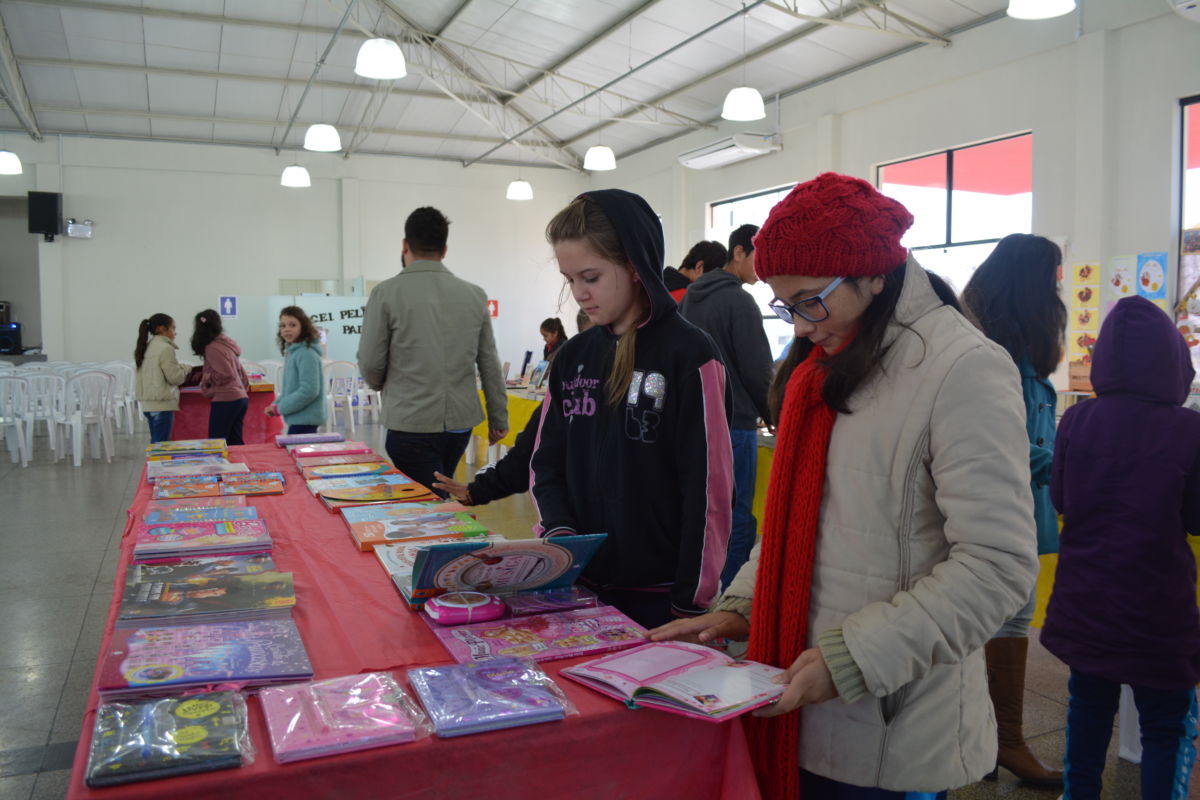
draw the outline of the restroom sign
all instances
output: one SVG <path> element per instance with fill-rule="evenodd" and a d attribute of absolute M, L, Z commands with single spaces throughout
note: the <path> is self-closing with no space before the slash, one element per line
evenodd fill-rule
<path fill-rule="evenodd" d="M 218 308 L 220 316 L 225 317 L 237 317 L 237 300 L 236 296 L 219 296 Z"/>
<path fill-rule="evenodd" d="M 498 300 L 492 299 L 487 300 L 487 306 L 490 317 L 497 318 L 499 314 L 498 307 Z"/>

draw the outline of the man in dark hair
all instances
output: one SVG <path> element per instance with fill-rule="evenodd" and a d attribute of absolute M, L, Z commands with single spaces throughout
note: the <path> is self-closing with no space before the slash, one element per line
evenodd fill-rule
<path fill-rule="evenodd" d="M 439 210 L 426 206 L 411 213 L 405 223 L 401 272 L 372 289 L 365 311 L 358 354 L 359 368 L 368 387 L 383 391 L 383 423 L 387 427 L 386 450 L 395 467 L 426 487 L 433 486 L 435 471 L 452 476 L 467 446 L 472 428 L 485 419 L 475 384 L 478 371 L 486 402 L 490 444 L 494 444 L 508 432 L 506 387 L 496 349 L 484 290 L 455 276 L 441 263 L 446 253 L 449 221 Z"/>
<path fill-rule="evenodd" d="M 772 423 L 767 397 L 773 370 L 772 356 L 762 321 L 763 315 L 753 298 L 741 285 L 755 283 L 752 236 L 759 230 L 755 225 L 742 225 L 730 235 L 727 263 L 726 249 L 716 242 L 702 242 L 693 247 L 684 263 L 696 253 L 704 265 L 704 273 L 689 288 L 680 307 L 680 313 L 711 336 L 718 346 L 727 370 L 727 378 L 733 397 L 733 413 L 730 426 L 736 494 L 727 559 L 722 574 L 722 586 L 727 586 L 747 559 L 756 539 L 756 522 L 752 513 L 757 466 L 757 420 Z M 719 252 L 721 258 L 710 265 L 704 257 L 714 257 Z"/>
<path fill-rule="evenodd" d="M 687 282 L 678 289 L 673 289 L 668 282 L 668 288 L 677 302 L 681 302 L 688 287 L 704 273 L 723 267 L 727 259 L 727 252 L 725 247 L 718 242 L 702 240 L 694 245 L 686 255 L 677 271 Z"/>

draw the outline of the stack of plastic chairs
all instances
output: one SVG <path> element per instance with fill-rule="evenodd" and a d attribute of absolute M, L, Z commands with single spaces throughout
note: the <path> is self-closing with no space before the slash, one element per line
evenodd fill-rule
<path fill-rule="evenodd" d="M 60 375 L 49 373 L 36 373 L 26 376 L 29 387 L 29 403 L 25 436 L 28 449 L 32 457 L 34 432 L 39 421 L 46 423 L 49 444 L 55 461 L 61 457 L 63 441 L 57 434 L 60 425 L 65 424 L 66 380 Z"/>
<path fill-rule="evenodd" d="M 11 459 L 15 463 L 19 461 L 24 468 L 28 465 L 29 453 L 25 431 L 28 413 L 29 387 L 25 378 L 9 375 L 0 377 L 0 430 L 4 430 L 4 435 Z"/>
<path fill-rule="evenodd" d="M 127 433 L 133 433 L 133 428 L 136 402 L 136 372 L 131 363 L 116 361 L 105 363 L 101 370 L 113 375 L 115 380 L 112 411 L 118 428 Z M 124 418 L 124 425 L 119 424 Z"/>
<path fill-rule="evenodd" d="M 337 422 L 336 415 L 340 407 L 345 414 L 346 422 L 352 435 L 355 431 L 356 406 L 358 398 L 359 377 L 357 365 L 347 361 L 334 361 L 323 367 L 326 381 L 327 425 L 331 431 Z"/>
<path fill-rule="evenodd" d="M 65 427 L 70 429 L 70 439 L 74 466 L 80 466 L 82 462 L 82 447 L 85 434 L 90 437 L 92 458 L 99 458 L 102 444 L 106 462 L 111 462 L 113 451 L 113 417 L 112 412 L 115 378 L 109 373 L 98 370 L 85 370 L 71 375 L 66 381 Z"/>

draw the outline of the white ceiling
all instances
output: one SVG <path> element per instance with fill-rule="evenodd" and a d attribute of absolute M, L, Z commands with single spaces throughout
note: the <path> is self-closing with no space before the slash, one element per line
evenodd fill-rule
<path fill-rule="evenodd" d="M 999 17 L 1006 0 L 608 0 L 0 0 L 0 98 L 0 130 L 111 136 L 299 149 L 308 124 L 327 121 L 339 127 L 345 151 L 493 162 L 578 166 L 585 148 L 598 142 L 612 146 L 619 156 L 715 122 L 727 90 L 746 82 L 770 98 L 914 46 L 944 46 L 956 31 Z M 358 47 L 371 34 L 399 40 L 408 62 L 408 77 L 384 83 L 357 77 L 352 70 Z M 329 54 L 300 105 L 316 63 L 332 40 Z"/>

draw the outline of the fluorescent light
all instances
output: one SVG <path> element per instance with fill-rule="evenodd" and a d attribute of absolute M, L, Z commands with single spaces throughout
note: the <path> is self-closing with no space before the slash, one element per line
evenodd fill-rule
<path fill-rule="evenodd" d="M 1009 0 L 1007 11 L 1008 16 L 1019 19 L 1032 20 L 1049 19 L 1067 14 L 1074 10 L 1076 6 L 1075 0 Z"/>
<path fill-rule="evenodd" d="M 0 150 L 0 175 L 17 175 L 22 174 L 23 170 L 22 164 L 18 156 L 13 152 L 6 150 Z"/>
<path fill-rule="evenodd" d="M 508 185 L 506 193 L 506 199 L 520 201 L 533 200 L 533 192 L 531 184 L 527 181 L 518 179 L 513 181 Z"/>
<path fill-rule="evenodd" d="M 762 119 L 766 116 L 763 98 L 757 89 L 744 86 L 731 89 L 725 99 L 721 117 L 727 120 L 736 121 L 752 121 Z"/>
<path fill-rule="evenodd" d="M 305 167 L 293 164 L 284 168 L 282 173 L 280 183 L 281 186 L 292 188 L 306 188 L 311 186 L 311 181 L 309 173 Z"/>
<path fill-rule="evenodd" d="M 304 149 L 319 152 L 336 152 L 342 149 L 340 135 L 334 126 L 327 124 L 312 124 L 307 130 L 304 141 Z"/>
<path fill-rule="evenodd" d="M 364 42 L 359 49 L 354 70 L 357 75 L 367 78 L 379 80 L 392 80 L 404 77 L 407 73 L 404 55 L 396 41 L 384 38 L 374 38 Z"/>
<path fill-rule="evenodd" d="M 616 167 L 615 155 L 610 147 L 602 145 L 593 145 L 586 151 L 583 166 L 584 170 L 595 171 L 603 171 L 614 170 Z"/>

